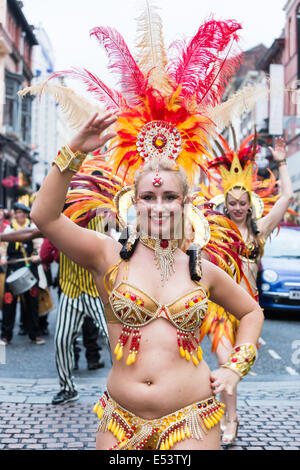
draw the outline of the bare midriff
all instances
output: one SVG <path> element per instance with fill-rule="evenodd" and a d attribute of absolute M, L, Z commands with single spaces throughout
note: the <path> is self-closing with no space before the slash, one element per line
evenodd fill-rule
<path fill-rule="evenodd" d="M 197 367 L 191 361 L 183 360 L 179 354 L 176 339 L 176 329 L 166 320 L 162 318 L 154 321 L 142 328 L 143 334 L 139 352 L 136 362 L 128 366 L 123 357 L 119 362 L 114 357 L 112 366 L 107 383 L 107 389 L 112 398 L 127 410 L 143 418 L 148 419 L 158 418 L 173 412 L 193 403 L 212 396 L 212 391 L 210 385 L 210 369 L 203 359 Z M 117 342 L 122 328 L 120 324 L 109 323 L 108 328 L 112 352 Z"/>

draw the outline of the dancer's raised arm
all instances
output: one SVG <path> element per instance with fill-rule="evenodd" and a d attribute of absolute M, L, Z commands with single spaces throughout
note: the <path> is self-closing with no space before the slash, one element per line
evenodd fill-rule
<path fill-rule="evenodd" d="M 292 183 L 290 178 L 286 161 L 286 145 L 283 138 L 281 137 L 275 139 L 275 148 L 269 147 L 272 153 L 274 159 L 278 164 L 280 183 L 280 188 L 281 192 L 280 197 L 267 216 L 261 218 L 258 222 L 258 227 L 263 237 L 267 238 L 270 234 L 281 222 L 294 197 Z"/>
<path fill-rule="evenodd" d="M 74 173 L 87 154 L 101 147 L 116 134 L 112 133 L 102 134 L 108 127 L 116 121 L 116 117 L 108 114 L 100 118 L 95 114 L 70 142 L 66 152 L 53 161 L 55 162 L 38 193 L 33 205 L 31 213 L 31 218 L 44 235 L 60 250 L 76 262 L 87 269 L 92 270 L 96 268 L 101 270 L 101 262 L 105 266 L 104 261 L 105 255 L 111 244 L 116 242 L 104 235 L 80 227 L 62 214 L 67 192 Z M 65 166 L 62 165 L 62 157 L 66 162 Z M 72 171 L 69 166 L 74 167 Z M 76 158 L 82 161 L 76 161 Z"/>

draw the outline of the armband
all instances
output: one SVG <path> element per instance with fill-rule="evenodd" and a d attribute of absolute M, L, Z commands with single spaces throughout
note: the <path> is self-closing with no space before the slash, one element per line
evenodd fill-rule
<path fill-rule="evenodd" d="M 239 375 L 240 378 L 243 378 L 249 371 L 254 364 L 258 356 L 257 349 L 253 344 L 249 343 L 245 343 L 234 347 L 231 353 L 229 360 L 225 364 L 220 367 L 222 367 L 230 369 Z"/>
<path fill-rule="evenodd" d="M 74 154 L 70 148 L 66 144 L 58 153 L 54 160 L 53 159 L 52 165 L 56 164 L 60 171 L 62 172 L 66 170 L 69 170 L 75 173 L 77 173 L 87 156 L 87 154 L 78 151 Z"/>

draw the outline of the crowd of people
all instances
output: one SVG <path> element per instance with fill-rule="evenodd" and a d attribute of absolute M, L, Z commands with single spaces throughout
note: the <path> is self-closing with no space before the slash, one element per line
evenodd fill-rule
<path fill-rule="evenodd" d="M 56 363 L 61 389 L 53 399 L 53 404 L 64 403 L 79 398 L 75 387 L 72 371 L 77 369 L 81 348 L 78 342 L 78 337 L 81 333 L 86 358 L 88 371 L 104 367 L 104 362 L 101 358 L 101 348 L 107 346 L 107 330 L 102 313 L 103 307 L 90 275 L 57 250 L 49 240 L 44 237 L 30 219 L 30 208 L 17 201 L 10 212 L 1 206 L 0 213 L 1 243 L 1 288 L 0 293 L 1 329 L 1 345 L 8 345 L 13 339 L 18 300 L 20 306 L 19 335 L 28 335 L 33 345 L 44 345 L 49 332 L 48 314 L 55 309 L 55 303 L 59 305 L 56 322 L 55 339 Z M 64 315 L 66 311 L 70 312 L 68 318 Z M 58 300 L 52 297 L 58 295 Z M 53 270 L 52 263 L 56 264 Z"/>

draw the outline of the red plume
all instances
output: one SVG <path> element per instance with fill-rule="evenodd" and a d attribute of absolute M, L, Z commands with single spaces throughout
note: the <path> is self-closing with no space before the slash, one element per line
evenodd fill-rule
<path fill-rule="evenodd" d="M 211 20 L 201 25 L 196 35 L 191 39 L 189 43 L 185 41 L 176 41 L 173 45 L 177 50 L 177 57 L 171 60 L 168 69 L 168 73 L 177 86 L 181 85 L 182 89 L 182 95 L 186 98 L 192 98 L 195 94 L 198 103 L 202 102 L 205 96 L 207 102 L 215 101 L 220 90 L 220 84 L 224 85 L 225 78 L 229 75 L 230 70 L 232 70 L 232 61 L 227 66 L 226 73 L 223 69 L 228 59 L 229 50 L 226 57 L 226 49 L 229 45 L 231 41 L 237 41 L 236 31 L 242 28 L 239 24 L 231 20 L 225 21 L 219 21 Z M 218 80 L 220 82 L 217 87 L 217 93 L 212 85 Z"/>
<path fill-rule="evenodd" d="M 144 76 L 130 52 L 121 34 L 115 28 L 96 27 L 91 32 L 91 36 L 95 36 L 103 47 L 104 47 L 110 62 L 109 67 L 113 72 L 116 71 L 120 76 L 120 81 L 121 89 L 127 99 L 129 104 L 133 106 L 141 104 L 139 97 L 143 97 L 145 93 L 146 81 Z"/>

